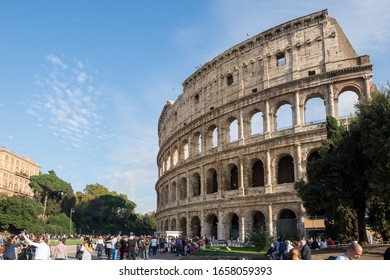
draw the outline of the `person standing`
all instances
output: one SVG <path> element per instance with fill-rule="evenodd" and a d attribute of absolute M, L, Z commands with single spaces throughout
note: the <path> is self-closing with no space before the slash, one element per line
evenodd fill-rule
<path fill-rule="evenodd" d="M 136 251 L 137 243 L 135 239 L 135 236 L 133 235 L 131 235 L 128 240 L 128 244 L 129 258 L 132 258 L 130 259 L 135 260 L 136 258 Z"/>
<path fill-rule="evenodd" d="M 300 241 L 300 245 L 301 249 L 300 248 L 301 255 L 301 259 L 304 260 L 311 260 L 311 250 L 307 243 L 305 239 L 304 239 Z"/>
<path fill-rule="evenodd" d="M 65 245 L 66 241 L 66 239 L 64 238 L 62 238 L 58 240 L 58 244 L 56 246 L 54 251 L 53 258 L 55 260 L 66 260 L 68 259 L 67 252 L 67 246 Z"/>
<path fill-rule="evenodd" d="M 149 260 L 149 253 L 150 245 L 150 241 L 148 237 L 145 237 L 144 244 L 143 256 L 144 260 Z"/>
<path fill-rule="evenodd" d="M 102 253 L 105 247 L 105 242 L 102 235 L 99 235 L 95 242 L 96 246 L 97 255 L 99 259 L 102 258 Z"/>
<path fill-rule="evenodd" d="M 16 248 L 20 248 L 23 247 L 23 244 L 19 243 L 16 242 L 16 238 L 14 235 L 10 235 L 7 239 L 5 245 L 5 250 L 3 256 L 4 260 L 16 260 L 17 258 L 15 251 Z"/>
<path fill-rule="evenodd" d="M 363 249 L 360 244 L 359 244 L 355 241 L 351 243 L 347 249 L 346 252 L 336 258 L 336 260 L 355 260 L 359 258 L 362 254 L 363 253 Z"/>
<path fill-rule="evenodd" d="M 85 237 L 84 240 L 84 242 L 80 250 L 84 252 L 83 253 L 81 260 L 92 260 L 92 253 L 93 249 L 91 239 L 89 237 Z"/>
<path fill-rule="evenodd" d="M 156 237 L 153 236 L 151 240 L 152 255 L 156 255 L 158 243 L 158 239 L 157 241 Z"/>
<path fill-rule="evenodd" d="M 21 235 L 28 243 L 30 246 L 34 246 L 35 247 L 35 251 L 34 260 L 50 260 L 51 258 L 51 253 L 50 248 L 48 244 L 48 240 L 42 235 L 38 235 L 36 242 L 33 241 L 28 238 L 24 232 L 22 232 Z"/>

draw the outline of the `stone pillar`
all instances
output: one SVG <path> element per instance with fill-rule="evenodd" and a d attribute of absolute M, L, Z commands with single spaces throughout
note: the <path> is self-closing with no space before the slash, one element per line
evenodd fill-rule
<path fill-rule="evenodd" d="M 273 217 L 272 208 L 272 204 L 269 204 L 268 207 L 268 222 L 267 226 L 270 234 L 272 236 L 274 235 L 273 228 L 273 220 L 272 215 Z"/>
<path fill-rule="evenodd" d="M 295 159 L 296 157 L 295 164 L 295 181 L 297 181 L 303 178 L 302 165 L 301 147 L 302 146 L 298 143 L 296 144 L 295 145 Z"/>
<path fill-rule="evenodd" d="M 264 115 L 263 122 L 263 126 L 265 138 L 267 139 L 271 137 L 271 118 L 269 104 L 268 98 L 265 102 L 265 111 L 263 117 Z"/>
<path fill-rule="evenodd" d="M 225 234 L 223 225 L 224 223 L 224 215 L 221 209 L 220 208 L 218 215 L 218 223 L 217 228 L 218 234 L 217 239 L 219 240 L 223 239 L 227 239 Z"/>
<path fill-rule="evenodd" d="M 364 91 L 364 96 L 367 101 L 371 99 L 371 89 L 370 91 L 371 85 L 371 81 L 372 75 L 365 75 L 364 77 L 363 75 L 364 81 L 365 89 L 364 87 L 365 93 Z"/>
<path fill-rule="evenodd" d="M 328 86 L 329 89 L 328 94 L 327 111 L 327 116 L 332 116 L 336 118 L 337 118 L 335 111 L 334 96 L 334 90 L 333 83 L 330 83 Z"/>
<path fill-rule="evenodd" d="M 199 236 L 200 238 L 204 236 L 203 235 L 207 234 L 206 233 L 205 223 L 204 210 L 202 207 L 200 215 L 201 216 L 200 219 L 200 236 Z"/>
<path fill-rule="evenodd" d="M 301 113 L 299 101 L 299 91 L 296 91 L 294 94 L 294 122 L 293 126 L 294 128 L 294 132 L 298 132 L 300 131 L 301 123 Z"/>
<path fill-rule="evenodd" d="M 244 176 L 244 166 L 243 161 L 245 160 L 241 157 L 239 157 L 239 196 L 243 196 L 245 195 Z"/>
<path fill-rule="evenodd" d="M 272 174 L 271 161 L 270 152 L 268 149 L 266 152 L 266 161 L 264 166 L 265 166 L 265 187 L 265 193 L 272 193 Z"/>
<path fill-rule="evenodd" d="M 242 108 L 240 108 L 239 112 L 238 129 L 238 137 L 239 145 L 245 145 L 244 125 L 243 116 Z"/>
<path fill-rule="evenodd" d="M 246 234 L 245 219 L 246 221 L 244 214 L 242 214 L 240 218 L 240 235 L 239 233 L 240 242 L 243 242 L 245 240 Z M 242 213 L 244 212 L 243 210 Z"/>
<path fill-rule="evenodd" d="M 190 221 L 188 210 L 186 213 L 186 234 L 187 236 L 191 236 L 190 228 L 191 220 Z"/>

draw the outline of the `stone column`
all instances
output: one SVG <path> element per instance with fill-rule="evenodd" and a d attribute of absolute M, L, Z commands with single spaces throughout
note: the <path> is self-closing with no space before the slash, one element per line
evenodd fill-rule
<path fill-rule="evenodd" d="M 240 221 L 240 228 L 241 228 L 239 236 L 240 240 L 240 242 L 243 242 L 245 239 L 246 234 L 245 219 L 246 221 L 244 214 L 241 214 Z M 244 213 L 244 211 L 241 211 L 241 213 Z"/>
<path fill-rule="evenodd" d="M 190 220 L 188 210 L 186 213 L 186 234 L 187 236 L 191 236 L 190 227 L 191 222 Z"/>
<path fill-rule="evenodd" d="M 272 236 L 274 235 L 273 228 L 273 220 L 272 215 L 273 217 L 272 208 L 272 204 L 269 204 L 268 207 L 268 224 L 267 224 L 270 235 Z"/>
<path fill-rule="evenodd" d="M 327 116 L 332 116 L 336 118 L 337 118 L 335 111 L 334 96 L 334 90 L 333 83 L 330 83 L 328 86 L 328 95 L 327 110 Z"/>
<path fill-rule="evenodd" d="M 219 209 L 218 218 L 218 223 L 217 228 L 218 234 L 217 239 L 219 240 L 223 239 L 227 239 L 225 234 L 223 225 L 224 223 L 224 215 L 221 209 Z"/>
<path fill-rule="evenodd" d="M 268 149 L 266 152 L 266 161 L 264 165 L 265 167 L 265 188 L 265 193 L 272 193 L 272 174 L 271 161 L 270 152 Z"/>
<path fill-rule="evenodd" d="M 272 122 L 270 113 L 269 102 L 267 99 L 265 102 L 265 111 L 263 117 L 264 115 L 263 122 L 263 127 L 264 131 L 265 139 L 267 139 L 271 137 L 271 122 Z"/>
<path fill-rule="evenodd" d="M 243 157 L 239 157 L 239 196 L 243 196 L 245 195 L 244 180 L 244 166 L 243 161 L 244 161 Z"/>
<path fill-rule="evenodd" d="M 238 137 L 239 145 L 245 145 L 244 125 L 243 116 L 242 108 L 240 108 L 239 112 L 238 129 L 238 133 L 239 133 Z"/>
<path fill-rule="evenodd" d="M 294 123 L 293 125 L 295 133 L 300 131 L 301 123 L 301 113 L 299 101 L 299 91 L 296 91 L 294 94 Z"/>
<path fill-rule="evenodd" d="M 364 96 L 366 100 L 370 100 L 371 98 L 371 90 L 370 92 L 371 85 L 371 81 L 372 75 L 365 75 L 364 77 L 363 75 L 365 88 Z"/>
<path fill-rule="evenodd" d="M 205 221 L 204 213 L 204 209 L 202 207 L 200 215 L 201 216 L 200 219 L 200 237 L 199 235 L 200 239 L 202 236 L 206 234 Z"/>
<path fill-rule="evenodd" d="M 295 159 L 296 157 L 295 163 L 296 161 L 295 168 L 295 179 L 296 181 L 301 179 L 303 177 L 302 166 L 301 146 L 299 143 L 298 143 L 296 144 L 295 145 Z"/>

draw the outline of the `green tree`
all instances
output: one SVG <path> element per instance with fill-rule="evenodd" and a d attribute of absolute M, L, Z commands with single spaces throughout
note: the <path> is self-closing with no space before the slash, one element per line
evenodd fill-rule
<path fill-rule="evenodd" d="M 69 198 L 73 197 L 73 190 L 70 184 L 57 177 L 56 173 L 53 171 L 49 171 L 48 174 L 42 174 L 30 177 L 30 187 L 32 187 L 38 195 L 43 205 L 43 215 L 47 217 L 47 214 L 58 214 L 62 211 L 60 206 L 62 201 L 65 197 Z"/>
<path fill-rule="evenodd" d="M 18 233 L 25 228 L 28 232 L 29 231 L 40 233 L 44 233 L 44 226 L 45 222 L 38 217 L 42 212 L 43 209 L 40 203 L 35 203 L 32 199 L 28 198 L 24 198 L 17 196 L 8 197 L 4 196 L 0 196 L 0 230 L 7 230 L 13 233 Z"/>
<path fill-rule="evenodd" d="M 327 218 L 328 228 L 332 228 L 332 225 L 336 225 L 345 238 L 353 238 L 355 235 L 348 223 L 342 224 L 342 221 L 348 221 L 355 213 L 357 218 L 358 232 L 359 242 L 367 242 L 366 225 L 365 217 L 367 206 L 367 202 L 371 193 L 371 189 L 369 184 L 365 175 L 365 170 L 370 167 L 369 161 L 364 156 L 361 144 L 361 135 L 360 131 L 356 126 L 352 125 L 349 131 L 343 131 L 337 127 L 337 124 L 333 118 L 327 117 L 327 124 L 328 138 L 325 142 L 320 152 L 321 156 L 320 158 L 309 163 L 307 170 L 308 182 L 302 181 L 296 184 L 296 188 L 302 199 L 305 207 L 310 214 L 315 214 L 322 210 L 326 213 Z M 348 220 L 342 219 L 346 213 L 350 214 Z"/>

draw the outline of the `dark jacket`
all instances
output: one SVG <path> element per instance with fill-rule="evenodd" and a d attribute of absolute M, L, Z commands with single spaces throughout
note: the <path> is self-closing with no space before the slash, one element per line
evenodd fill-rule
<path fill-rule="evenodd" d="M 306 243 L 301 250 L 301 259 L 304 260 L 311 260 L 311 250 L 310 248 Z"/>

